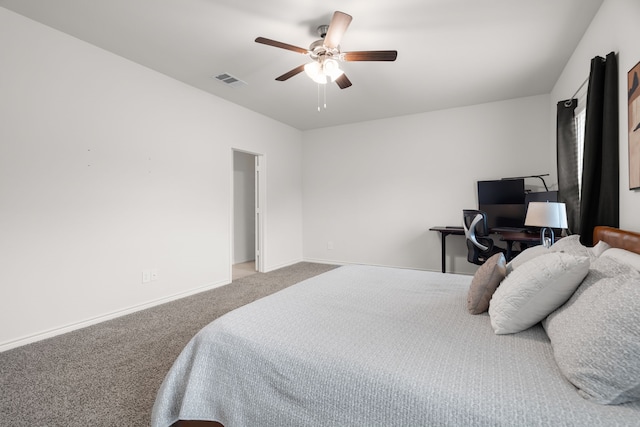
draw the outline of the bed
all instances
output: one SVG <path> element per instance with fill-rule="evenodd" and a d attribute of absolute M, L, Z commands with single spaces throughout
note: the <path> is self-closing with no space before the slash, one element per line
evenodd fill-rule
<path fill-rule="evenodd" d="M 576 348 L 590 342 L 577 344 L 581 334 L 573 329 L 583 322 L 572 321 L 573 309 L 588 302 L 597 286 L 586 286 L 587 279 L 597 283 L 621 277 L 640 290 L 640 264 L 628 269 L 640 252 L 640 234 L 599 226 L 593 233 L 601 254 L 593 248 L 580 248 L 589 259 L 587 276 L 547 318 L 516 333 L 496 333 L 494 313 L 469 314 L 469 290 L 478 277 L 363 265 L 343 266 L 290 287 L 224 315 L 201 330 L 182 351 L 160 387 L 152 413 L 152 426 L 345 426 L 501 426 L 524 425 L 588 426 L 637 426 L 640 421 L 640 400 L 638 390 L 625 390 L 623 402 L 616 404 L 597 402 L 569 372 Z M 617 354 L 631 351 L 631 362 L 624 358 L 624 380 L 640 381 L 634 360 L 639 359 L 636 322 L 615 342 L 625 349 L 605 344 Z M 624 264 L 624 273 L 599 274 L 598 263 L 614 263 L 604 257 L 613 248 L 621 248 L 614 262 Z M 495 301 L 508 280 L 526 269 L 535 261 L 527 261 L 512 269 L 494 293 Z M 625 308 L 608 311 L 636 313 L 637 298 L 624 298 Z M 556 251 L 554 258 L 567 260 L 566 250 Z M 543 260 L 553 257 L 545 252 L 534 259 Z M 572 338 L 563 339 L 563 331 L 568 331 Z"/>

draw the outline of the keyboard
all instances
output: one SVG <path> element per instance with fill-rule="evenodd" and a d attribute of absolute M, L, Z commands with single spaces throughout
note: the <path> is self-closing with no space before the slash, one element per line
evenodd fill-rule
<path fill-rule="evenodd" d="M 491 228 L 491 232 L 498 232 L 496 233 L 505 232 L 526 232 L 527 230 L 526 228 L 518 227 L 494 227 L 496 228 Z"/>

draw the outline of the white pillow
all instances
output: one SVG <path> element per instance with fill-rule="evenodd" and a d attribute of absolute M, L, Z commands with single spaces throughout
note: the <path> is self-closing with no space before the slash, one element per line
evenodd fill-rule
<path fill-rule="evenodd" d="M 526 262 L 539 256 L 544 254 L 549 253 L 549 249 L 541 245 L 530 247 L 524 250 L 509 262 L 506 267 L 506 271 L 507 275 L 511 273 L 514 269 L 519 267 Z"/>
<path fill-rule="evenodd" d="M 540 245 L 527 248 L 509 262 L 506 271 L 507 275 L 524 263 L 540 255 L 551 252 L 562 252 L 571 254 L 577 256 L 588 256 L 593 261 L 611 247 L 606 242 L 600 241 L 594 246 L 590 248 L 581 244 L 579 240 L 580 235 L 572 235 L 559 240 L 549 248 Z"/>
<path fill-rule="evenodd" d="M 580 235 L 572 235 L 563 238 L 554 243 L 550 248 L 550 252 L 561 252 L 578 256 L 585 256 L 591 258 L 592 260 L 596 258 L 595 253 L 588 247 L 583 245 L 580 241 Z"/>
<path fill-rule="evenodd" d="M 601 256 L 604 252 L 610 248 L 610 245 L 603 241 L 599 241 L 596 245 L 591 248 L 590 249 L 595 257 L 597 258 Z"/>
<path fill-rule="evenodd" d="M 615 259 L 622 264 L 628 265 L 638 271 L 640 271 L 640 254 L 633 253 L 633 252 L 618 248 L 610 248 L 603 252 L 601 256 L 603 257 Z"/>
<path fill-rule="evenodd" d="M 496 334 L 506 334 L 520 332 L 538 323 L 569 299 L 589 271 L 590 261 L 588 257 L 580 257 L 560 252 L 551 252 L 539 256 L 523 264 L 506 277 L 495 292 L 490 302 L 489 311 L 492 326 Z"/>

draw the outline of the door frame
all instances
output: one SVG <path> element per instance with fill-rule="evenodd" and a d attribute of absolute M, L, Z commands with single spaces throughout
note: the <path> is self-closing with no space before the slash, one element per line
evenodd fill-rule
<path fill-rule="evenodd" d="M 265 154 L 243 149 L 235 148 L 231 147 L 230 167 L 230 186 L 231 190 L 229 207 L 230 211 L 230 229 L 229 262 L 229 278 L 232 278 L 235 237 L 234 226 L 235 217 L 234 212 L 234 198 L 235 194 L 234 185 L 234 153 L 237 152 L 253 155 L 255 159 L 254 179 L 256 184 L 255 191 L 255 201 L 256 211 L 254 215 L 255 223 L 255 267 L 257 272 L 265 272 L 265 246 L 266 202 L 266 158 Z"/>

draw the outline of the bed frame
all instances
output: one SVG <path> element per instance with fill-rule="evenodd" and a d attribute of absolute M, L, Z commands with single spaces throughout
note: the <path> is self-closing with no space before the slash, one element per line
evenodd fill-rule
<path fill-rule="evenodd" d="M 612 247 L 624 249 L 636 253 L 640 254 L 640 233 L 628 231 L 606 226 L 597 226 L 594 230 L 593 238 L 594 246 L 598 241 L 603 241 Z M 173 424 L 172 427 L 224 427 L 224 425 L 218 422 L 206 421 L 182 421 L 182 420 Z"/>
<path fill-rule="evenodd" d="M 599 241 L 604 241 L 612 247 L 624 249 L 636 253 L 640 254 L 640 233 L 633 232 L 605 226 L 597 226 L 594 230 L 593 240 L 595 245 Z"/>

